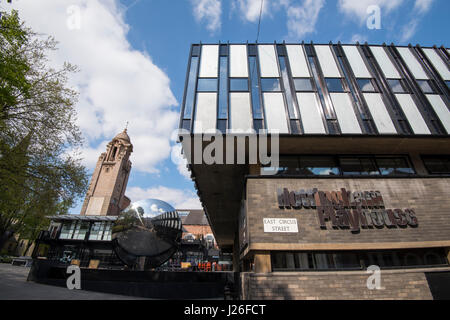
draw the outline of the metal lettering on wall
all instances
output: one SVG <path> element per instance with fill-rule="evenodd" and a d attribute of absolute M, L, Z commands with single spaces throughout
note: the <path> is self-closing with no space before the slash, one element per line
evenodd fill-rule
<path fill-rule="evenodd" d="M 290 191 L 286 188 L 277 190 L 278 207 L 287 209 L 291 208 L 296 209 L 316 209 L 317 211 L 320 228 L 327 229 L 327 222 L 330 223 L 333 229 L 348 229 L 354 233 L 358 233 L 362 227 L 364 229 L 371 228 L 395 228 L 418 227 L 418 221 L 415 213 L 413 209 L 386 209 L 384 203 L 382 195 L 379 191 L 359 191 L 355 192 L 349 191 L 342 187 L 340 191 L 321 191 L 316 188 L 309 190 Z"/>

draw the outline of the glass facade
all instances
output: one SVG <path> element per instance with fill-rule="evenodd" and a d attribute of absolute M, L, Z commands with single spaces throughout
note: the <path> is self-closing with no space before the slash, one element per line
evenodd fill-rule
<path fill-rule="evenodd" d="M 217 111 L 208 122 L 214 122 L 220 130 L 230 129 L 230 92 L 250 92 L 252 125 L 245 119 L 239 126 L 244 124 L 250 127 L 238 129 L 274 129 L 293 134 L 401 134 L 448 134 L 447 130 L 450 126 L 449 109 L 441 107 L 448 104 L 448 97 L 444 91 L 448 85 L 448 80 L 441 77 L 430 64 L 446 66 L 444 62 L 436 62 L 440 54 L 432 55 L 432 61 L 427 61 L 428 53 L 424 56 L 419 49 L 398 47 L 408 58 L 407 63 L 397 58 L 396 47 L 360 46 L 333 44 L 325 45 L 303 44 L 222 44 L 218 45 L 192 45 L 186 81 L 184 104 L 179 127 L 191 130 L 198 93 L 217 93 Z M 411 78 L 409 71 L 417 73 L 422 68 L 428 72 L 420 79 Z M 315 97 L 304 93 L 317 93 L 317 106 L 321 109 L 318 113 L 311 104 Z M 281 93 L 284 107 L 280 107 L 279 99 L 265 93 Z M 379 104 L 381 99 L 387 111 L 381 114 L 375 110 Z M 414 101 L 418 111 L 405 107 L 411 97 Z M 247 109 L 247 103 L 243 97 L 236 95 L 236 99 L 241 99 L 242 108 Z M 427 100 L 412 94 L 419 90 L 427 96 Z M 349 93 L 350 100 L 338 95 L 340 93 Z M 320 128 L 319 118 L 323 118 L 324 130 Z M 204 117 L 199 116 L 199 121 L 205 122 Z M 409 53 L 417 50 L 417 56 Z M 235 111 L 239 108 L 235 99 Z M 436 97 L 431 95 L 439 95 L 443 102 Z M 288 124 L 286 129 L 283 116 Z M 307 122 L 313 119 L 313 124 Z"/>
<path fill-rule="evenodd" d="M 423 155 L 422 159 L 427 170 L 430 174 L 450 174 L 450 156 L 446 155 Z"/>
<path fill-rule="evenodd" d="M 401 176 L 414 175 L 415 171 L 407 156 L 349 156 L 345 155 L 339 156 L 313 156 L 280 156 L 279 168 L 267 167 L 261 167 L 261 173 L 268 172 L 276 172 L 276 175 L 321 176 L 362 176 L 366 175 L 373 176 Z"/>
<path fill-rule="evenodd" d="M 449 263 L 443 248 L 435 249 L 388 250 L 337 252 L 272 252 L 271 254 L 273 271 L 319 271 L 342 270 L 362 270 L 372 265 L 378 266 L 382 269 L 407 268 L 414 267 L 425 267 L 448 266 Z"/>

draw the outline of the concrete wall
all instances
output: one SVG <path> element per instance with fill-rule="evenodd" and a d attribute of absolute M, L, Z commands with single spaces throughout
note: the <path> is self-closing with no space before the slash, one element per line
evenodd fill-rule
<path fill-rule="evenodd" d="M 450 247 L 450 198 L 447 193 L 450 188 L 450 178 L 376 179 L 323 179 L 318 178 L 306 179 L 255 179 L 249 178 L 247 182 L 247 198 L 246 205 L 249 245 L 247 252 L 254 250 L 302 250 L 377 249 L 428 247 Z M 290 191 L 317 188 L 323 191 L 337 191 L 341 188 L 345 188 L 350 191 L 380 191 L 383 197 L 386 208 L 414 209 L 418 220 L 418 227 L 396 228 L 377 228 L 361 229 L 359 233 L 353 233 L 349 230 L 333 229 L 328 222 L 326 230 L 320 228 L 316 209 L 282 209 L 278 207 L 277 194 L 277 188 L 285 188 Z M 264 233 L 263 218 L 297 218 L 299 233 Z"/>
<path fill-rule="evenodd" d="M 308 300 L 325 299 L 348 300 L 381 299 L 406 299 L 429 300 L 433 299 L 428 283 L 425 272 L 442 271 L 450 271 L 450 268 L 442 268 L 438 269 L 418 269 L 396 270 L 381 270 L 381 290 L 368 290 L 367 285 L 367 280 L 370 274 L 360 271 L 326 272 L 278 272 L 261 274 L 255 273 L 241 273 L 241 298 L 248 300 L 268 299 L 275 300 L 292 300 L 303 299 Z"/>

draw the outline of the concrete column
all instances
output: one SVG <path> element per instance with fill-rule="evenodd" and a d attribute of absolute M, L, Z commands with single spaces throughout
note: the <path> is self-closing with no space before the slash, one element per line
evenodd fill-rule
<path fill-rule="evenodd" d="M 422 175 L 427 175 L 428 173 L 419 154 L 415 153 L 409 153 L 410 159 L 413 165 L 416 170 L 417 174 Z"/>
<path fill-rule="evenodd" d="M 255 273 L 268 273 L 272 272 L 271 266 L 271 262 L 270 251 L 259 251 L 254 254 Z"/>

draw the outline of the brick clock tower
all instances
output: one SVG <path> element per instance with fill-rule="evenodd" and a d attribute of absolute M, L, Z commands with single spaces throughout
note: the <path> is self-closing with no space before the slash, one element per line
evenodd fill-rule
<path fill-rule="evenodd" d="M 130 203 L 130 199 L 124 195 L 132 165 L 129 156 L 133 150 L 133 146 L 127 133 L 126 129 L 117 135 L 112 141 L 108 143 L 106 152 L 101 154 L 96 165 L 81 211 L 81 215 L 118 215 L 121 210 L 127 207 Z"/>

